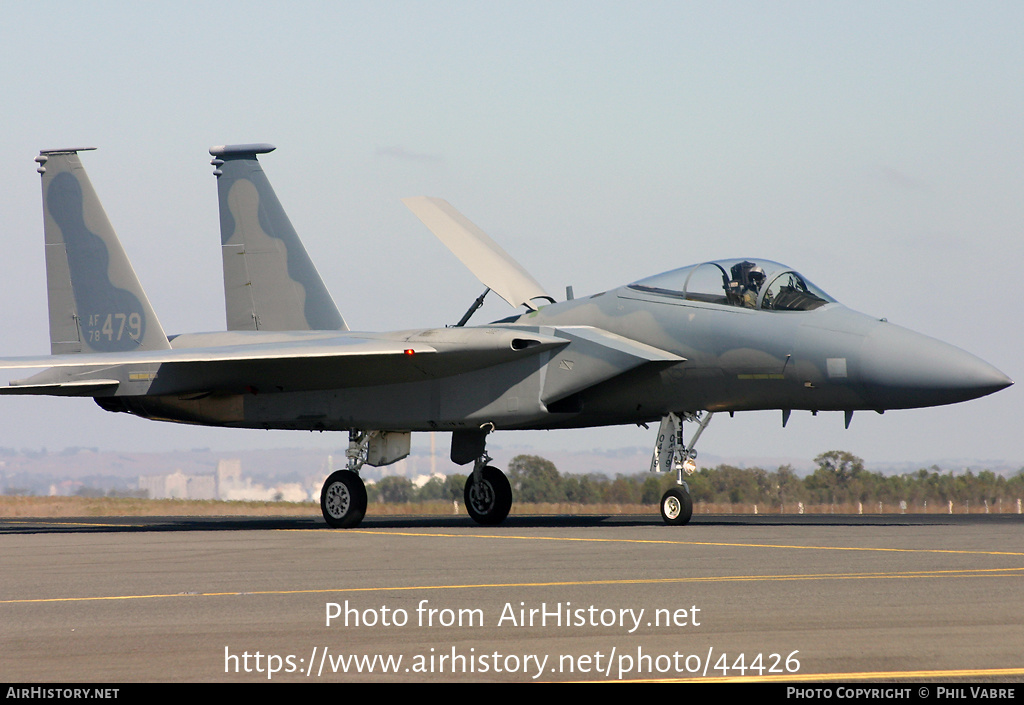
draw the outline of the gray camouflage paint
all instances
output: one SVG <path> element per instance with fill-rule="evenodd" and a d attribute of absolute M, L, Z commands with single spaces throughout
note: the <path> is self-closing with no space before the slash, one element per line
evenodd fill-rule
<path fill-rule="evenodd" d="M 335 329 L 309 332 L 267 332 L 261 323 L 260 330 L 178 336 L 171 351 L 148 356 L 141 365 L 94 361 L 75 367 L 59 367 L 25 382 L 36 385 L 93 377 L 104 381 L 79 393 L 95 397 L 103 408 L 161 420 L 235 427 L 322 430 L 370 429 L 388 431 L 474 431 L 487 424 L 497 429 L 540 429 L 652 422 L 670 412 L 755 410 L 883 410 L 953 403 L 989 394 L 1012 383 L 998 370 L 960 349 L 829 302 L 807 311 L 762 310 L 687 299 L 633 285 L 544 307 L 537 311 L 486 326 L 379 333 L 351 333 Z M 309 296 L 321 283 L 255 159 L 255 147 L 216 150 L 226 248 L 241 229 L 244 249 L 253 242 L 239 222 L 258 223 L 261 241 L 281 243 L 275 253 L 288 252 L 287 261 L 267 255 L 272 266 L 250 269 L 245 283 L 254 291 L 275 291 L 299 281 L 305 283 L 303 304 L 269 316 L 269 325 L 295 331 L 303 326 L 343 324 L 339 316 L 320 316 L 335 309 L 327 293 Z M 235 288 L 226 287 L 229 313 L 263 316 L 257 303 L 230 298 Z M 1 393 L 74 394 L 68 387 L 36 386 Z M 96 257 L 95 250 L 68 248 L 71 259 Z M 216 358 L 225 351 L 238 352 L 224 359 Z M 295 268 L 293 255 L 307 263 Z M 226 278 L 238 272 L 225 266 Z"/>
<path fill-rule="evenodd" d="M 224 275 L 227 330 L 349 330 L 285 212 L 257 159 L 257 155 L 275 149 L 269 145 L 237 145 L 212 148 L 218 188 Z"/>
<path fill-rule="evenodd" d="M 142 288 L 76 154 L 72 152 L 43 152 L 39 158 L 42 179 L 51 340 L 51 350 L 54 354 L 74 352 L 116 352 L 169 348 L 168 343 Z"/>

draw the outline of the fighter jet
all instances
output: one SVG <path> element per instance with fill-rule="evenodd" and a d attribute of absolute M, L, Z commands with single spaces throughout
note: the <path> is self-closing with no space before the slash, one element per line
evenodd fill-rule
<path fill-rule="evenodd" d="M 961 349 L 846 308 L 793 268 L 761 258 L 728 259 L 687 266 L 593 295 L 558 302 L 494 241 L 442 199 L 409 198 L 403 202 L 482 281 L 485 292 L 451 327 L 376 333 L 350 331 L 296 233 L 257 159 L 275 147 L 252 144 L 211 147 L 219 198 L 227 331 L 166 336 L 80 162 L 79 149 L 43 150 L 36 159 L 42 181 L 51 356 L 0 360 L 0 368 L 48 368 L 0 389 L 0 394 L 88 396 L 104 409 L 156 420 L 226 427 L 348 432 L 347 465 L 328 476 L 321 491 L 322 514 L 330 527 L 356 527 L 366 514 L 367 498 L 360 467 L 388 465 L 409 455 L 411 432 L 451 432 L 451 461 L 472 467 L 463 494 L 469 515 L 482 525 L 500 524 L 514 501 L 510 484 L 487 453 L 487 437 L 494 431 L 660 423 L 650 470 L 675 473 L 676 484 L 661 499 L 661 514 L 666 524 L 687 524 L 693 507 L 685 477 L 695 469 L 695 443 L 715 413 L 777 409 L 785 424 L 793 410 L 842 411 L 848 427 L 854 411 L 882 411 L 957 403 L 990 394 L 1013 384 L 1002 372 Z M 466 325 L 490 290 L 509 303 L 517 313 L 486 325 Z M 697 424 L 688 443 L 683 441 L 683 422 Z"/>

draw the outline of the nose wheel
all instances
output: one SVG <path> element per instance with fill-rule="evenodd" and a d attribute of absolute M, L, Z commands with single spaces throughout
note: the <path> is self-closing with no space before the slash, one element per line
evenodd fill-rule
<path fill-rule="evenodd" d="M 662 419 L 650 466 L 652 472 L 675 472 L 677 486 L 669 489 L 662 496 L 660 505 L 661 515 L 665 523 L 671 525 L 686 525 L 692 517 L 692 501 L 687 484 L 683 478 L 685 474 L 692 474 L 696 469 L 694 446 L 712 418 L 713 412 L 703 413 L 684 413 L 680 416 L 670 412 Z M 682 425 L 684 420 L 695 421 L 699 424 L 688 446 L 683 442 Z"/>
<path fill-rule="evenodd" d="M 661 500 L 660 508 L 662 517 L 665 523 L 671 525 L 684 525 L 688 523 L 692 515 L 692 500 L 687 489 L 679 487 L 673 487 L 666 491 Z"/>

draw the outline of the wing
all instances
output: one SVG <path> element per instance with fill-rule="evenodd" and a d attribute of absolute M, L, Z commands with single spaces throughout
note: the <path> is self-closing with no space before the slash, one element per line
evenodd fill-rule
<path fill-rule="evenodd" d="M 0 359 L 0 369 L 49 368 L 29 378 L 11 381 L 9 387 L 0 387 L 0 394 L 31 394 L 65 396 L 121 396 L 198 393 L 286 392 L 336 389 L 429 380 L 498 365 L 567 345 L 566 339 L 509 329 L 476 328 L 424 330 L 385 334 L 316 334 L 218 333 L 186 336 L 189 347 L 127 353 L 85 354 Z"/>
<path fill-rule="evenodd" d="M 339 389 L 427 381 L 495 367 L 535 356 L 537 369 L 547 367 L 541 394 L 544 403 L 552 403 L 643 365 L 656 367 L 684 361 L 674 354 L 591 327 L 532 328 L 513 326 L 486 326 L 471 328 L 430 329 L 386 334 L 216 333 L 181 336 L 173 341 L 184 347 L 169 350 L 126 353 L 84 354 L 0 359 L 0 369 L 49 368 L 29 378 L 12 381 L 8 387 L 0 387 L 0 394 L 25 394 L 96 397 L 220 393 L 272 393 Z"/>

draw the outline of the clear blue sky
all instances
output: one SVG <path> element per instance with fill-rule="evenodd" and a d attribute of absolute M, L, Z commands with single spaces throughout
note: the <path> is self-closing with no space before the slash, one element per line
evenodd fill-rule
<path fill-rule="evenodd" d="M 32 158 L 43 148 L 97 146 L 84 163 L 168 333 L 224 328 L 215 184 L 206 149 L 213 144 L 266 141 L 279 146 L 262 163 L 349 323 L 355 329 L 381 330 L 444 325 L 456 321 L 482 287 L 398 201 L 402 196 L 434 194 L 450 201 L 510 251 L 554 294 L 570 283 L 578 296 L 600 291 L 667 269 L 709 259 L 752 255 L 787 262 L 848 306 L 962 346 L 1020 381 L 1024 378 L 1021 285 L 1024 263 L 1024 8 L 1021 2 L 587 2 L 85 3 L 7 0 L 0 8 L 0 209 L 5 255 L 0 262 L 0 355 L 24 355 L 48 351 L 39 185 Z M 809 458 L 832 447 L 850 450 L 870 461 L 988 458 L 1024 463 L 1020 385 L 992 397 L 944 409 L 857 415 L 846 432 L 840 414 L 796 414 L 784 431 L 777 412 L 716 419 L 699 446 L 707 454 Z M 89 400 L 5 398 L 0 405 L 0 446 L 145 448 L 344 445 L 343 436 L 201 429 L 103 413 Z M 653 443 L 654 430 L 628 429 L 498 435 L 496 444 L 610 448 Z M 498 301 L 474 320 L 507 315 Z"/>

